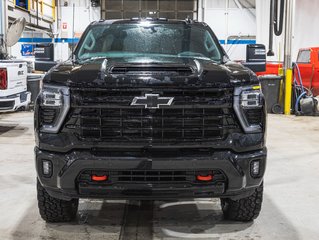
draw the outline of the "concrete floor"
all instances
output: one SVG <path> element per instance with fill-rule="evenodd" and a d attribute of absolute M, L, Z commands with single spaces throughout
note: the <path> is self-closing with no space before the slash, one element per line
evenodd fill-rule
<path fill-rule="evenodd" d="M 78 219 L 74 223 L 68 224 L 46 224 L 39 216 L 37 207 L 35 187 L 36 176 L 34 167 L 33 154 L 34 141 L 33 134 L 33 114 L 28 112 L 21 112 L 10 114 L 0 114 L 0 220 L 0 240 L 51 239 L 95 239 L 174 239 L 178 238 L 197 239 L 293 239 L 319 239 L 319 150 L 318 146 L 319 138 L 319 118 L 301 117 L 269 116 L 268 133 L 268 142 L 269 154 L 266 178 L 263 208 L 260 217 L 252 223 L 225 222 L 223 218 L 218 199 L 180 202 L 156 202 L 81 200 Z"/>

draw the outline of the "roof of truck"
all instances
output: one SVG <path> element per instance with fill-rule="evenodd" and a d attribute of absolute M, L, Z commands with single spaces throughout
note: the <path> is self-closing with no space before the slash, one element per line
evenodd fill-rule
<path fill-rule="evenodd" d="M 175 24 L 182 24 L 180 23 L 189 24 L 199 24 L 205 26 L 207 26 L 207 24 L 203 22 L 198 22 L 197 20 L 193 20 L 188 18 L 183 20 L 174 19 L 160 18 L 141 18 L 135 17 L 137 18 L 125 19 L 110 19 L 108 20 L 102 19 L 98 21 L 92 22 L 91 25 L 95 25 L 106 24 L 108 25 L 113 24 L 117 24 L 136 23 L 140 23 L 144 22 L 157 23 L 166 24 L 164 23 Z"/>

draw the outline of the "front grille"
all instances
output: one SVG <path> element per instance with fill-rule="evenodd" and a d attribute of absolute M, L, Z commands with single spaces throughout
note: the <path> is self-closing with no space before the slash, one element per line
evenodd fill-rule
<path fill-rule="evenodd" d="M 149 90 L 145 89 L 132 89 L 126 90 L 107 90 L 103 91 L 99 90 L 72 90 L 73 101 L 71 121 L 66 126 L 75 130 L 81 140 L 116 141 L 128 141 L 132 142 L 145 141 L 159 142 L 198 141 L 220 139 L 224 138 L 228 132 L 238 128 L 232 108 L 232 89 L 226 89 L 177 90 L 159 89 L 153 90 L 152 93 L 156 93 L 164 97 L 174 97 L 173 105 L 157 109 L 146 109 L 142 106 L 129 106 L 135 96 L 143 96 Z"/>
<path fill-rule="evenodd" d="M 119 138 L 136 139 L 143 138 L 147 139 L 151 138 L 160 139 L 182 139 L 203 138 L 222 138 L 222 122 L 223 118 L 220 109 L 162 109 L 154 111 L 151 111 L 147 109 L 121 109 L 82 109 L 80 113 L 81 117 L 82 138 L 89 138 L 110 139 Z"/>
<path fill-rule="evenodd" d="M 244 112 L 248 122 L 251 125 L 260 125 L 262 124 L 263 114 L 263 109 L 261 108 L 257 108 L 259 109 L 245 109 Z"/>
<path fill-rule="evenodd" d="M 187 181 L 187 176 L 186 172 L 182 171 L 138 171 L 134 170 L 136 171 L 124 171 L 118 172 L 118 181 L 121 182 L 171 182 Z"/>
<path fill-rule="evenodd" d="M 196 175 L 202 172 L 200 171 L 174 170 L 122 170 L 114 171 L 92 170 L 85 170 L 78 175 L 77 181 L 81 183 L 101 184 L 101 182 L 95 182 L 90 179 L 92 175 L 108 175 L 108 180 L 104 183 L 108 184 L 121 183 L 177 183 L 190 183 L 194 184 L 199 183 L 203 183 L 196 180 Z M 222 172 L 218 170 L 210 170 L 213 175 L 213 181 L 207 182 L 208 183 L 225 182 L 226 178 Z M 207 170 L 204 171 L 207 172 Z"/>

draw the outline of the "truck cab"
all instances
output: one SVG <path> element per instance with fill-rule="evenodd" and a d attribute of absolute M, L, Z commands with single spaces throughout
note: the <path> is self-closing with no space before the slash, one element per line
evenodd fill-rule
<path fill-rule="evenodd" d="M 298 56 L 296 62 L 300 71 L 301 81 L 304 87 L 305 87 L 311 90 L 314 96 L 318 96 L 319 94 L 319 47 L 314 47 L 310 48 L 304 48 L 299 50 Z M 298 73 L 296 68 L 295 70 L 295 74 L 296 75 L 300 83 L 300 79 L 298 77 Z"/>

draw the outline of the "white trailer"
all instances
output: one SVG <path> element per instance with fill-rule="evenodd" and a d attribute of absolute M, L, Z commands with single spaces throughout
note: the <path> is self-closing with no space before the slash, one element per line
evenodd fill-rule
<path fill-rule="evenodd" d="M 21 108 L 27 109 L 30 103 L 31 99 L 31 94 L 27 90 L 27 63 L 22 61 L 5 60 L 1 60 L 0 63 L 0 112 L 14 111 Z"/>

